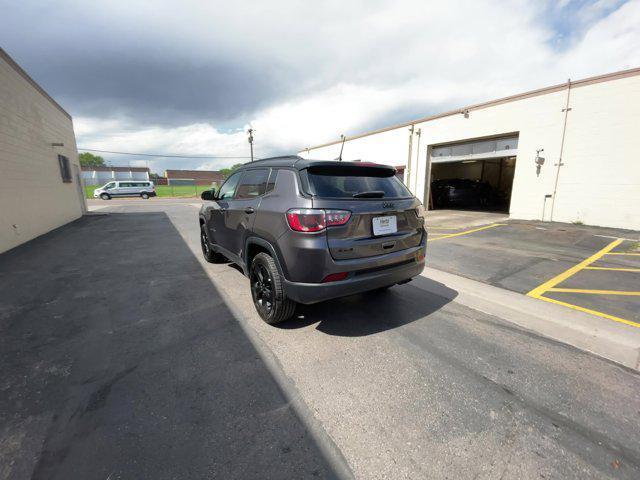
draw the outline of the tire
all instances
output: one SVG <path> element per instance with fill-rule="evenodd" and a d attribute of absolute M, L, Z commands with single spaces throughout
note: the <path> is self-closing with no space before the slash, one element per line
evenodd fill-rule
<path fill-rule="evenodd" d="M 208 236 L 206 232 L 205 225 L 201 225 L 200 234 L 201 247 L 204 258 L 210 263 L 223 263 L 227 261 L 226 257 L 219 253 L 214 251 L 208 239 Z"/>
<path fill-rule="evenodd" d="M 141 194 L 141 198 L 146 200 L 150 198 L 148 194 L 149 193 L 144 192 Z"/>
<path fill-rule="evenodd" d="M 100 193 L 100 198 L 103 200 L 110 200 L 111 198 L 111 196 L 110 195 L 106 193 L 102 193 L 101 195 Z"/>
<path fill-rule="evenodd" d="M 272 257 L 265 253 L 259 253 L 254 258 L 251 264 L 250 273 L 250 283 L 252 298 L 256 309 L 262 320 L 268 324 L 273 325 L 284 321 L 292 317 L 295 311 L 297 303 L 286 297 L 284 290 L 284 285 L 283 278 L 280 274 Z"/>

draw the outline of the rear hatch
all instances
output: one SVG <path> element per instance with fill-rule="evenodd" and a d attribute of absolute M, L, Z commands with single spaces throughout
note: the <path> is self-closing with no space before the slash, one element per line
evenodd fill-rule
<path fill-rule="evenodd" d="M 343 226 L 332 226 L 327 229 L 327 239 L 331 257 L 337 260 L 365 258 L 411 248 L 419 245 L 422 239 L 424 221 L 418 216 L 417 209 L 420 204 L 396 176 L 393 167 L 377 165 L 360 165 L 351 163 L 338 166 L 333 163 L 327 166 L 313 166 L 306 169 L 303 182 L 313 197 L 313 207 L 328 210 L 347 210 L 351 212 L 351 219 Z"/>

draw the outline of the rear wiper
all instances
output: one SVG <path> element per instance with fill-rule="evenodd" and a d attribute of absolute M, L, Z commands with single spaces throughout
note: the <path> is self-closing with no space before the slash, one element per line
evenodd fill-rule
<path fill-rule="evenodd" d="M 353 198 L 379 198 L 384 197 L 385 194 L 384 191 L 363 191 L 352 195 Z"/>

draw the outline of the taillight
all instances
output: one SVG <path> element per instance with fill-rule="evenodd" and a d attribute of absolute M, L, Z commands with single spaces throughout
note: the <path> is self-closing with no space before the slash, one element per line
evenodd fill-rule
<path fill-rule="evenodd" d="M 425 216 L 425 210 L 423 206 L 424 205 L 418 205 L 415 210 L 417 218 L 424 218 Z"/>
<path fill-rule="evenodd" d="M 329 226 L 343 225 L 347 223 L 351 216 L 351 212 L 347 211 L 337 210 L 325 210 L 326 225 Z"/>
<path fill-rule="evenodd" d="M 352 212 L 337 210 L 307 209 L 290 209 L 286 215 L 289 226 L 295 231 L 306 232 L 317 232 L 323 230 L 329 226 L 343 225 L 347 223 Z"/>

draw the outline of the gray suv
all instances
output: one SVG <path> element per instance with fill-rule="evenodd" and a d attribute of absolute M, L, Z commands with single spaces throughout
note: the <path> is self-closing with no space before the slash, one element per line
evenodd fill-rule
<path fill-rule="evenodd" d="M 290 318 L 295 311 L 296 303 L 309 304 L 366 291 L 386 289 L 396 284 L 407 283 L 424 269 L 427 234 L 424 227 L 424 211 L 421 204 L 396 176 L 395 168 L 389 166 L 360 162 L 317 161 L 292 156 L 266 159 L 246 164 L 230 176 L 217 192 L 213 190 L 201 193 L 204 203 L 199 212 L 202 251 L 206 260 L 213 263 L 231 261 L 240 266 L 249 278 L 253 301 L 262 319 L 271 325 Z"/>

